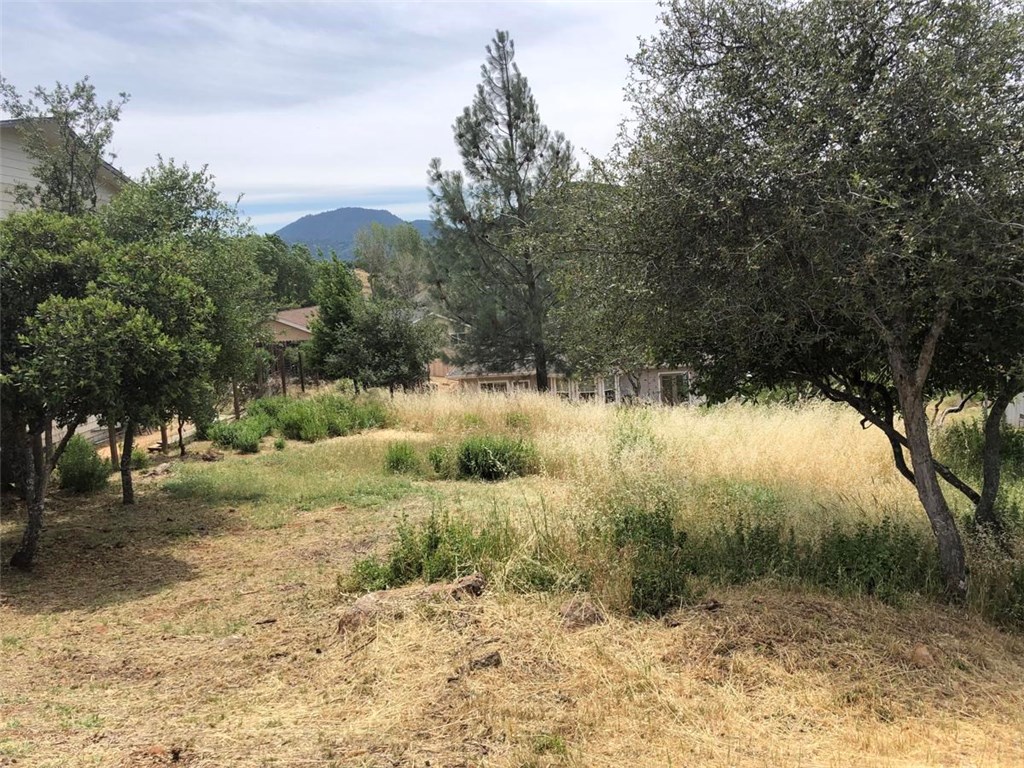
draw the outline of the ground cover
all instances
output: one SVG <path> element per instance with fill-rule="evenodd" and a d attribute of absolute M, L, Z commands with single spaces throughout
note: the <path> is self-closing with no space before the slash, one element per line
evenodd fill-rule
<path fill-rule="evenodd" d="M 338 589 L 357 561 L 387 553 L 403 520 L 418 526 L 435 513 L 481 525 L 496 516 L 527 532 L 567 531 L 621 499 L 672 499 L 677 520 L 698 533 L 725 516 L 768 514 L 810 537 L 836 523 L 893 519 L 926 533 L 910 487 L 888 465 L 885 444 L 840 410 L 818 407 L 697 411 L 652 409 L 623 414 L 599 405 L 571 405 L 544 398 L 409 397 L 394 401 L 395 428 L 274 449 L 271 436 L 254 456 L 225 451 L 222 461 L 202 462 L 203 443 L 163 476 L 139 479 L 139 504 L 124 509 L 114 488 L 88 496 L 54 495 L 38 567 L 27 575 L 3 569 L 0 613 L 0 764 L 56 766 L 114 765 L 393 766 L 843 765 L 1017 765 L 1024 761 L 1024 637 L 981 618 L 981 603 L 954 609 L 923 593 L 884 602 L 871 595 L 837 593 L 772 576 L 745 585 L 697 581 L 695 598 L 657 618 L 633 616 L 607 598 L 604 622 L 573 630 L 562 624 L 563 592 L 519 592 L 497 571 L 481 598 L 423 602 L 339 635 L 337 619 L 356 596 Z M 496 483 L 436 479 L 425 460 L 418 474 L 386 471 L 388 446 L 405 441 L 425 458 L 431 448 L 489 432 L 532 440 L 543 472 Z M 19 510 L 6 498 L 0 535 L 5 553 L 20 534 Z M 500 662 L 476 669 L 471 662 L 496 652 Z"/>

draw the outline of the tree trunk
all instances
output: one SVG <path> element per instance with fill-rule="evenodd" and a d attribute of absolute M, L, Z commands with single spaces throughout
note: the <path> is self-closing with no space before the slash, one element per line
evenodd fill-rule
<path fill-rule="evenodd" d="M 39 494 L 37 471 L 37 453 L 36 444 L 39 443 L 39 453 L 43 452 L 38 434 L 30 434 L 23 425 L 19 432 L 19 447 L 23 464 L 23 477 L 22 484 L 25 494 L 27 521 L 20 546 L 11 558 L 10 565 L 21 570 L 28 570 L 31 566 L 38 548 L 38 543 L 43 521 L 45 491 Z"/>
<path fill-rule="evenodd" d="M 232 395 L 234 416 L 236 421 L 241 418 L 241 413 L 240 400 L 236 382 L 232 381 Z"/>
<path fill-rule="evenodd" d="M 52 461 L 54 452 L 53 431 L 53 422 L 51 419 L 47 418 L 44 440 L 45 452 L 46 461 Z"/>
<path fill-rule="evenodd" d="M 166 453 L 169 447 L 169 440 L 167 426 L 165 422 L 160 425 L 161 443 L 161 452 Z"/>
<path fill-rule="evenodd" d="M 538 392 L 547 392 L 549 388 L 548 363 L 545 345 L 541 342 L 537 342 L 534 347 L 534 356 L 537 385 Z"/>
<path fill-rule="evenodd" d="M 180 416 L 178 418 L 178 428 L 177 428 L 179 452 L 179 456 L 183 458 L 186 454 L 186 449 L 183 434 L 184 419 Z"/>
<path fill-rule="evenodd" d="M 306 388 L 305 383 L 303 360 L 301 349 L 299 349 L 297 353 L 298 365 L 298 370 L 300 385 L 301 392 L 305 393 Z"/>
<path fill-rule="evenodd" d="M 107 426 L 108 432 L 108 439 L 111 467 L 112 469 L 119 466 L 119 460 L 117 434 L 116 426 L 112 423 Z"/>
<path fill-rule="evenodd" d="M 955 520 L 941 491 L 930 446 L 927 417 L 920 389 L 911 385 L 897 373 L 896 383 L 905 422 L 907 439 L 918 497 L 927 514 L 937 541 L 940 563 L 948 593 L 956 600 L 966 597 L 967 577 L 964 547 Z"/>
<path fill-rule="evenodd" d="M 124 423 L 125 434 L 124 443 L 120 459 L 120 470 L 122 485 L 122 498 L 124 506 L 134 504 L 134 493 L 131 470 L 131 463 L 134 435 L 134 425 L 130 418 Z"/>
<path fill-rule="evenodd" d="M 979 526 L 986 527 L 996 534 L 1001 533 L 1002 527 L 995 506 L 1000 483 L 1002 438 L 1001 423 L 1004 418 L 1006 410 L 1013 397 L 1010 386 L 1005 391 L 996 396 L 984 421 L 983 430 L 984 441 L 983 446 L 983 471 L 981 495 L 976 505 L 974 519 Z"/>

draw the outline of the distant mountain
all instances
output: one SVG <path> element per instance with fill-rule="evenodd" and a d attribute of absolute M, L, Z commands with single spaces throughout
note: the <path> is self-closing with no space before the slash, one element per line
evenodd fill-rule
<path fill-rule="evenodd" d="M 315 256 L 319 248 L 326 256 L 332 248 L 342 259 L 350 260 L 354 257 L 353 250 L 355 234 L 375 222 L 387 227 L 408 223 L 415 227 L 424 238 L 432 236 L 432 223 L 426 220 L 406 222 L 388 211 L 351 207 L 347 207 L 316 214 L 306 215 L 275 232 L 288 244 L 304 243 Z"/>

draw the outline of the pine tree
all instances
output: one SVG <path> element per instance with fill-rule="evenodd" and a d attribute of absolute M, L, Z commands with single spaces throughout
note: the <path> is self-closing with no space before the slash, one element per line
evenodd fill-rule
<path fill-rule="evenodd" d="M 465 172 L 442 170 L 438 157 L 430 165 L 432 212 L 437 236 L 431 251 L 432 284 L 443 309 L 454 326 L 465 331 L 455 352 L 457 361 L 491 370 L 508 370 L 517 366 L 532 367 L 536 372 L 538 390 L 547 390 L 551 355 L 547 321 L 556 296 L 549 279 L 550 255 L 545 247 L 549 206 L 577 171 L 571 145 L 560 132 L 551 132 L 541 121 L 538 108 L 527 81 L 514 62 L 515 46 L 507 32 L 498 31 L 489 47 L 474 101 L 455 121 L 454 134 Z"/>

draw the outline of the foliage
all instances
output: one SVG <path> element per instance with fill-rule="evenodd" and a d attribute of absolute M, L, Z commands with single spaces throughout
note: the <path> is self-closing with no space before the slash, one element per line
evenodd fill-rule
<path fill-rule="evenodd" d="M 209 437 L 216 444 L 225 448 L 232 448 L 242 453 L 255 453 L 259 451 L 261 439 L 271 433 L 272 422 L 264 416 L 250 416 L 234 421 L 218 421 L 209 430 Z"/>
<path fill-rule="evenodd" d="M 27 98 L 21 97 L 9 82 L 0 79 L 0 98 L 4 112 L 21 121 L 18 126 L 25 149 L 34 162 L 33 174 L 39 181 L 33 188 L 23 185 L 16 185 L 15 196 L 19 204 L 72 215 L 78 215 L 96 209 L 98 201 L 97 176 L 108 160 L 115 159 L 108 149 L 113 136 L 113 127 L 129 97 L 122 92 L 116 101 L 98 102 L 94 86 L 85 78 L 70 86 L 57 82 L 51 92 L 38 85 Z"/>
<path fill-rule="evenodd" d="M 311 324 L 312 336 L 311 350 L 313 361 L 328 377 L 352 379 L 356 384 L 365 388 L 378 386 L 392 389 L 414 387 L 426 379 L 428 362 L 438 354 L 440 343 L 440 330 L 421 312 L 414 310 L 412 305 L 402 300 L 363 296 L 351 269 L 337 259 L 322 264 L 316 295 L 321 310 Z"/>
<path fill-rule="evenodd" d="M 260 271 L 269 278 L 271 302 L 278 308 L 309 306 L 312 302 L 317 273 L 317 263 L 311 254 L 307 246 L 300 244 L 289 245 L 276 235 L 251 235 L 245 242 L 251 249 Z"/>
<path fill-rule="evenodd" d="M 414 446 L 409 441 L 399 441 L 388 445 L 385 456 L 384 467 L 386 471 L 395 474 L 415 474 L 419 472 L 420 466 L 419 457 Z"/>
<path fill-rule="evenodd" d="M 539 469 L 539 456 L 535 447 L 529 440 L 496 435 L 482 435 L 467 438 L 460 443 L 456 452 L 456 462 L 458 477 L 462 479 L 478 479 L 488 481 L 494 481 L 537 473 Z"/>
<path fill-rule="evenodd" d="M 313 363 L 329 378 L 358 380 L 364 365 L 364 357 L 356 324 L 357 315 L 362 298 L 359 284 L 350 267 L 333 255 L 330 260 L 321 263 L 313 295 L 319 311 L 310 324 L 312 336 L 310 349 Z"/>
<path fill-rule="evenodd" d="M 369 274 L 371 290 L 374 296 L 384 299 L 396 299 L 411 305 L 418 304 L 427 281 L 426 245 L 418 230 L 410 224 L 403 223 L 390 228 L 376 222 L 356 233 L 354 248 L 354 265 Z"/>
<path fill-rule="evenodd" d="M 474 101 L 455 119 L 454 132 L 464 171 L 442 171 L 438 157 L 430 164 L 432 211 L 436 240 L 430 251 L 431 281 L 436 287 L 436 296 L 459 339 L 455 349 L 458 361 L 504 371 L 528 364 L 536 370 L 538 389 L 547 390 L 550 363 L 549 316 L 555 297 L 549 277 L 550 249 L 547 244 L 553 230 L 551 208 L 559 194 L 577 171 L 571 146 L 559 132 L 552 133 L 541 121 L 536 103 L 526 79 L 514 63 L 514 44 L 507 32 L 498 32 L 489 47 Z"/>
<path fill-rule="evenodd" d="M 967 477 L 981 478 L 984 446 L 983 424 L 977 420 L 966 420 L 949 424 L 940 429 L 935 438 L 935 450 L 937 457 L 957 473 Z M 1024 478 L 1024 431 L 1001 423 L 1002 439 L 1001 455 L 1002 463 L 1002 470 L 1007 480 Z"/>
<path fill-rule="evenodd" d="M 274 446 L 275 450 L 280 451 L 284 450 L 286 446 L 286 440 L 282 437 L 277 437 L 274 442 Z"/>
<path fill-rule="evenodd" d="M 963 545 L 937 479 L 939 473 L 975 502 L 982 497 L 931 459 L 924 406 L 929 394 L 951 388 L 981 389 L 994 396 L 1019 389 L 1024 360 L 1024 302 L 1019 301 L 1024 249 L 1014 222 L 1024 187 L 1024 164 L 1005 162 L 1024 138 L 1024 84 L 1017 75 L 1024 60 L 1020 9 L 978 0 L 958 0 L 941 7 L 902 2 L 866 7 L 838 0 L 794 4 L 761 0 L 671 2 L 662 17 L 663 28 L 636 56 L 631 91 L 638 127 L 625 141 L 617 170 L 622 186 L 618 235 L 600 240 L 591 269 L 607 268 L 603 283 L 617 285 L 625 275 L 635 284 L 632 320 L 646 330 L 655 358 L 695 369 L 701 392 L 715 401 L 750 390 L 811 384 L 829 398 L 850 404 L 890 439 L 898 469 L 915 483 L 936 535 L 950 594 L 962 597 L 967 584 Z"/>
<path fill-rule="evenodd" d="M 107 487 L 111 469 L 109 463 L 99 457 L 95 448 L 82 435 L 75 435 L 69 442 L 58 463 L 58 468 L 61 488 L 77 494 L 94 492 Z"/>
<path fill-rule="evenodd" d="M 132 470 L 142 470 L 150 467 L 151 461 L 148 453 L 145 449 L 138 447 L 132 449 L 130 464 Z"/>
<path fill-rule="evenodd" d="M 670 509 L 664 506 L 648 509 L 638 506 L 628 506 L 616 511 L 609 523 L 612 544 L 620 563 L 625 563 L 630 579 L 630 607 L 634 613 L 658 616 L 680 606 L 689 596 L 688 578 L 682 553 L 687 538 L 686 533 L 675 527 Z"/>

